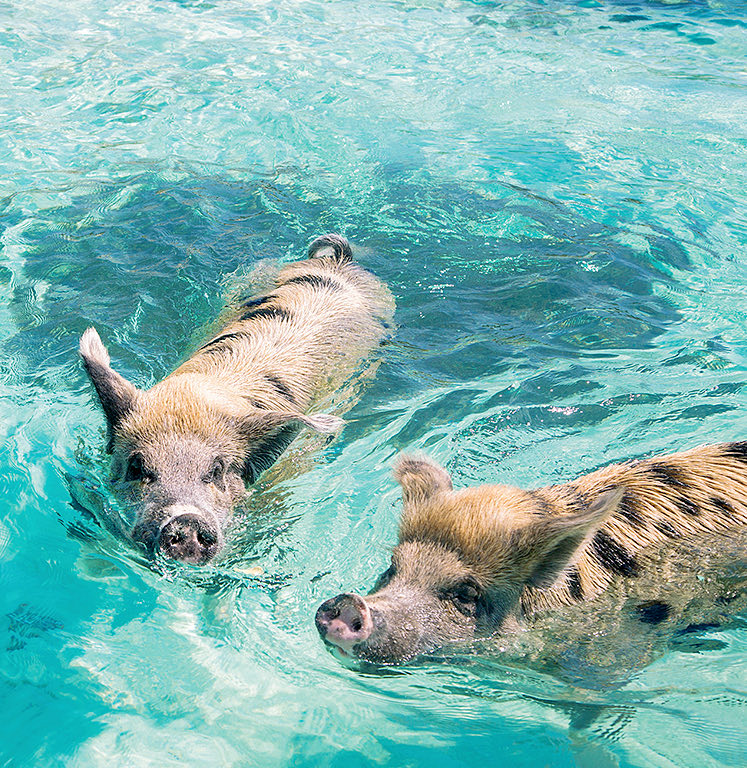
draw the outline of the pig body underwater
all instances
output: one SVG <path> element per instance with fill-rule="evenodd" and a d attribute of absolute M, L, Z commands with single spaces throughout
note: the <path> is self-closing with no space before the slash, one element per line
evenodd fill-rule
<path fill-rule="evenodd" d="M 96 331 L 89 327 L 80 340 L 80 355 L 107 418 L 112 483 L 116 494 L 132 513 L 134 539 L 152 553 L 158 550 L 165 556 L 191 563 L 207 562 L 223 547 L 223 528 L 235 504 L 263 470 L 271 466 L 302 427 L 329 434 L 343 425 L 337 416 L 307 413 L 316 403 L 346 381 L 385 334 L 394 307 L 390 293 L 379 280 L 353 262 L 349 243 L 339 235 L 326 235 L 312 242 L 306 260 L 286 265 L 277 273 L 272 288 L 265 295 L 246 297 L 226 309 L 224 326 L 170 375 L 144 392 L 111 369 L 109 356 Z"/>
<path fill-rule="evenodd" d="M 447 471 L 427 458 L 403 457 L 396 466 L 395 475 L 403 490 L 403 515 L 391 565 L 366 597 L 347 592 L 323 603 L 316 612 L 316 626 L 324 642 L 346 655 L 374 663 L 401 663 L 443 647 L 483 637 L 508 638 L 527 626 L 538 625 L 554 612 L 560 615 L 589 606 L 588 614 L 613 615 L 603 610 L 605 597 L 632 608 L 640 627 L 676 622 L 677 613 L 686 603 L 703 608 L 705 591 L 723 604 L 737 599 L 733 589 L 720 594 L 706 557 L 700 561 L 692 555 L 708 541 L 712 555 L 730 548 L 733 583 L 747 589 L 745 562 L 747 535 L 747 441 L 701 447 L 672 455 L 608 466 L 574 481 L 530 491 L 499 485 L 454 490 Z M 688 553 L 676 567 L 667 559 L 669 550 Z M 700 597 L 681 596 L 688 584 Z"/>

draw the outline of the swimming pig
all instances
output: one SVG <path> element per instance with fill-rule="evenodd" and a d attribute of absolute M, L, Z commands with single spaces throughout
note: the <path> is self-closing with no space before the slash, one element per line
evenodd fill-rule
<path fill-rule="evenodd" d="M 504 637 L 549 611 L 592 601 L 599 607 L 602 594 L 616 595 L 621 584 L 638 585 L 632 592 L 644 597 L 655 595 L 657 582 L 670 581 L 659 592 L 666 600 L 642 600 L 634 609 L 643 624 L 663 623 L 676 606 L 678 587 L 691 580 L 696 586 L 711 581 L 707 569 L 689 579 L 688 570 L 696 572 L 696 561 L 686 559 L 679 571 L 664 561 L 667 546 L 686 541 L 691 551 L 709 537 L 729 541 L 747 533 L 747 441 L 701 447 L 678 454 L 608 466 L 571 482 L 530 491 L 499 485 L 454 490 L 447 470 L 427 458 L 403 457 L 394 470 L 403 492 L 403 516 L 390 567 L 383 573 L 369 595 L 342 594 L 323 603 L 316 612 L 316 624 L 323 641 L 348 655 L 376 663 L 400 663 L 447 645 L 487 636 Z M 736 551 L 745 552 L 743 537 Z M 716 596 L 725 602 L 734 596 Z"/>
<path fill-rule="evenodd" d="M 84 332 L 79 352 L 107 419 L 112 482 L 116 494 L 133 513 L 132 536 L 152 553 L 159 550 L 168 557 L 192 563 L 205 563 L 222 548 L 224 526 L 234 505 L 263 470 L 271 466 L 302 427 L 324 433 L 335 432 L 343 423 L 337 416 L 307 413 L 314 403 L 345 381 L 382 338 L 393 307 L 391 296 L 381 282 L 353 262 L 349 243 L 339 235 L 328 235 L 313 241 L 306 260 L 284 266 L 277 274 L 272 290 L 261 296 L 246 297 L 228 308 L 223 328 L 171 374 L 148 390 L 139 390 L 110 367 L 110 357 L 93 327 Z"/>

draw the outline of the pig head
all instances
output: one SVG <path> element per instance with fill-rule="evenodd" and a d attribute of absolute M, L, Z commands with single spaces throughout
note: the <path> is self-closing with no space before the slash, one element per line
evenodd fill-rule
<path fill-rule="evenodd" d="M 343 424 L 339 418 L 325 414 L 314 415 L 257 408 L 250 400 L 235 393 L 215 378 L 192 373 L 173 374 L 148 390 L 140 390 L 111 368 L 109 355 L 94 328 L 89 328 L 81 338 L 80 353 L 105 415 L 108 432 L 107 452 L 111 455 L 111 482 L 115 493 L 132 523 L 132 537 L 149 552 L 190 563 L 205 563 L 223 547 L 223 530 L 236 502 L 245 494 L 246 484 L 254 482 L 261 471 L 269 467 L 303 426 L 321 432 L 334 432 Z"/>
<path fill-rule="evenodd" d="M 447 471 L 427 458 L 405 457 L 396 465 L 395 476 L 402 487 L 404 505 L 398 544 L 394 549 L 390 565 L 367 596 L 347 592 L 324 602 L 316 612 L 316 626 L 323 640 L 343 654 L 374 663 L 399 664 L 436 649 L 515 628 L 521 615 L 521 600 L 527 589 L 539 589 L 553 583 L 587 536 L 612 514 L 622 495 L 618 488 L 611 488 L 591 500 L 587 507 L 568 514 L 554 514 L 537 494 L 506 486 L 487 486 L 454 491 Z"/>

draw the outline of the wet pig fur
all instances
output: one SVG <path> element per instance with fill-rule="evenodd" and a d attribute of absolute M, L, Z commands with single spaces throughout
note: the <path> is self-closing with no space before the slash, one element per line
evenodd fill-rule
<path fill-rule="evenodd" d="M 597 600 L 613 586 L 640 584 L 646 575 L 652 585 L 666 577 L 683 582 L 683 576 L 661 565 L 662 554 L 684 542 L 693 547 L 708 537 L 732 538 L 747 531 L 747 441 L 701 447 L 669 456 L 612 465 L 568 483 L 527 491 L 504 485 L 484 486 L 454 490 L 447 470 L 425 457 L 403 457 L 396 465 L 395 476 L 402 488 L 403 508 L 398 541 L 390 565 L 367 596 L 344 593 L 324 602 L 316 613 L 316 626 L 324 642 L 347 655 L 375 663 L 401 663 L 444 646 L 488 636 L 503 637 L 556 609 Z M 668 620 L 675 606 L 655 601 L 637 605 L 639 619 L 650 624 Z"/>
<path fill-rule="evenodd" d="M 107 420 L 112 485 L 117 496 L 133 515 L 132 537 L 151 553 L 160 550 L 165 556 L 193 563 L 207 562 L 222 548 L 224 527 L 233 507 L 263 470 L 272 465 L 301 428 L 333 434 L 343 423 L 336 415 L 307 413 L 317 401 L 345 382 L 384 335 L 393 307 L 390 294 L 379 280 L 353 262 L 350 245 L 339 235 L 326 235 L 311 243 L 307 259 L 279 269 L 270 292 L 237 300 L 226 309 L 224 326 L 182 365 L 147 391 L 139 389 L 112 369 L 108 353 L 95 330 L 89 327 L 80 340 L 80 354 Z"/>

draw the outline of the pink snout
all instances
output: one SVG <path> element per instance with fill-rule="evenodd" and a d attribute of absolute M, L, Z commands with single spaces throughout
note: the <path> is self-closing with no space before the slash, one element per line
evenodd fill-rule
<path fill-rule="evenodd" d="M 318 631 L 323 640 L 340 648 L 349 653 L 353 647 L 369 638 L 373 629 L 373 623 L 370 610 L 363 598 L 355 594 L 350 593 L 339 595 L 324 602 L 317 611 L 315 620 Z"/>

